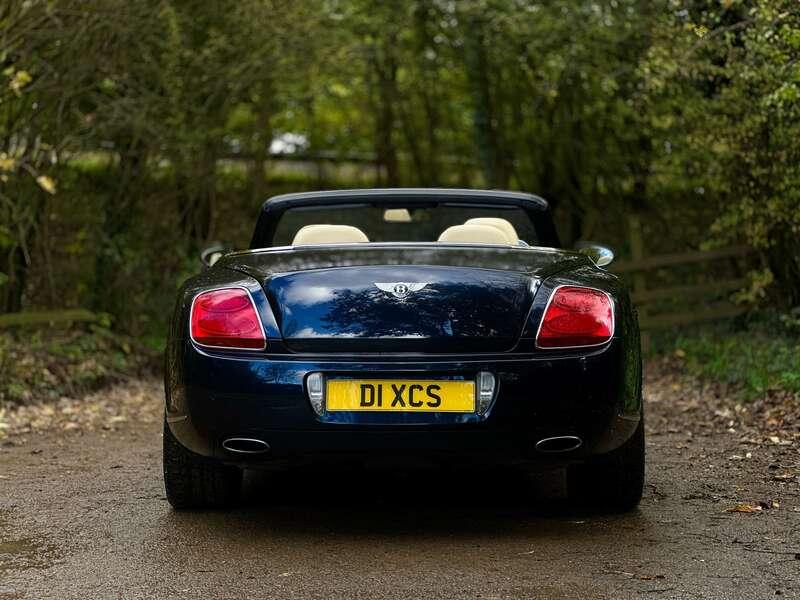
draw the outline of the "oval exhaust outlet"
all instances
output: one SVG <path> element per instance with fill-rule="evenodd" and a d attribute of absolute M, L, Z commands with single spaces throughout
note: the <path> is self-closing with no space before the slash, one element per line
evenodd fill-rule
<path fill-rule="evenodd" d="M 229 438 L 223 441 L 222 445 L 224 449 L 230 452 L 242 454 L 260 454 L 268 452 L 270 450 L 270 446 L 262 440 L 253 438 L 235 437 L 233 438 Z"/>
<path fill-rule="evenodd" d="M 537 451 L 548 453 L 557 453 L 575 450 L 582 445 L 582 440 L 576 436 L 556 436 L 554 437 L 545 438 L 536 443 L 535 447 Z"/>

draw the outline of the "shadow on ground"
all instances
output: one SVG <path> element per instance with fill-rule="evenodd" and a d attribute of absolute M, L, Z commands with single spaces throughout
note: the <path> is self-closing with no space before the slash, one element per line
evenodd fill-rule
<path fill-rule="evenodd" d="M 205 511 L 173 513 L 166 518 L 174 524 L 195 525 L 212 528 L 219 527 L 228 540 L 232 528 L 240 528 L 251 538 L 262 532 L 271 537 L 280 531 L 294 538 L 325 533 L 340 536 L 457 536 L 463 538 L 488 538 L 517 537 L 529 539 L 532 534 L 566 536 L 570 531 L 577 532 L 589 521 L 622 522 L 638 529 L 646 529 L 646 520 L 638 510 L 623 515 L 605 514 L 587 507 L 576 507 L 566 501 L 563 471 L 530 474 L 513 469 L 474 470 L 468 469 L 451 470 L 431 469 L 420 470 L 368 469 L 349 465 L 338 468 L 306 468 L 272 473 L 253 471 L 246 474 L 242 505 L 229 511 Z"/>

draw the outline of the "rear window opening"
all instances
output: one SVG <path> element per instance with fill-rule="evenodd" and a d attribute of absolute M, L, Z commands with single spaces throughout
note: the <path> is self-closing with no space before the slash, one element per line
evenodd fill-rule
<path fill-rule="evenodd" d="M 365 204 L 290 208 L 283 213 L 277 224 L 273 239 L 273 246 L 291 246 L 297 232 L 305 226 L 319 224 L 352 226 L 362 231 L 371 242 L 436 242 L 445 230 L 453 226 L 462 225 L 470 219 L 491 218 L 505 219 L 512 225 L 521 241 L 530 246 L 539 245 L 534 226 L 525 210 L 516 207 L 447 205 L 443 204 L 432 206 L 373 206 Z"/>

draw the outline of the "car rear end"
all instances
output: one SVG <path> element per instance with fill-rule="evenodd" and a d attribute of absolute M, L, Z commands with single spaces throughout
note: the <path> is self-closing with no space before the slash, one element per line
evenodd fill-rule
<path fill-rule="evenodd" d="M 285 263 L 267 268 L 270 252 L 234 257 L 187 284 L 179 301 L 168 353 L 167 402 L 168 434 L 191 454 L 234 468 L 281 467 L 301 462 L 342 458 L 473 462 L 535 465 L 578 464 L 621 448 L 640 428 L 641 402 L 637 328 L 617 279 L 566 253 L 536 265 L 535 250 L 523 249 L 522 261 L 498 260 L 496 249 L 482 249 L 488 269 L 463 266 L 455 254 L 418 264 L 386 265 L 375 252 L 352 267 L 309 260 L 307 269 L 286 270 Z M 427 247 L 407 250 L 405 256 L 425 256 Z M 331 248 L 331 261 L 342 254 Z"/>

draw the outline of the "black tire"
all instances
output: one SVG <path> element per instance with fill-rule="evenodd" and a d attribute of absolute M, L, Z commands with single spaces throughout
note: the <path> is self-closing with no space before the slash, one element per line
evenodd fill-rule
<path fill-rule="evenodd" d="M 167 499 L 174 509 L 226 508 L 234 505 L 239 499 L 242 482 L 242 470 L 234 466 L 220 464 L 191 452 L 176 440 L 165 420 L 163 438 L 163 474 Z"/>
<path fill-rule="evenodd" d="M 605 455 L 591 459 L 585 463 L 570 467 L 568 471 L 568 492 L 570 500 L 583 507 L 614 512 L 624 512 L 632 510 L 639 504 L 643 492 L 645 473 L 645 443 L 644 420 L 641 419 L 636 430 L 630 439 L 617 449 Z"/>

